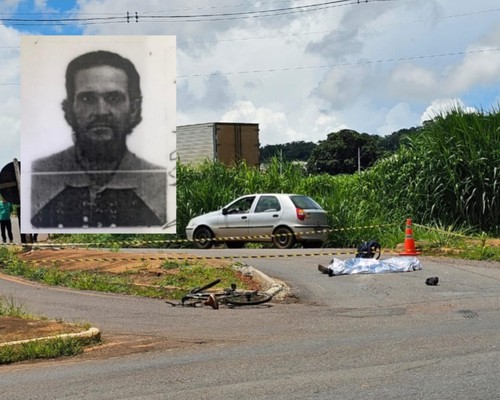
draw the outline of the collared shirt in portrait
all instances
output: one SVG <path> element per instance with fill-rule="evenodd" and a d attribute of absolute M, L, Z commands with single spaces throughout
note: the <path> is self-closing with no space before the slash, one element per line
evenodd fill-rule
<path fill-rule="evenodd" d="M 89 173 L 83 170 L 77 159 L 74 146 L 61 152 L 45 158 L 34 161 L 32 167 L 31 194 L 31 223 L 35 228 L 140 227 L 161 226 L 166 223 L 166 195 L 167 173 L 165 168 L 153 164 L 138 157 L 127 149 L 117 167 L 114 171 L 93 171 Z M 97 184 L 94 175 L 107 174 L 104 184 Z"/>

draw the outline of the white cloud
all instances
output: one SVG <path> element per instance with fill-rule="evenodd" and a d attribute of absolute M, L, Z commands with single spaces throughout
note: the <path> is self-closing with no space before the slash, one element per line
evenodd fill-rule
<path fill-rule="evenodd" d="M 498 51 L 498 44 L 500 41 L 500 27 L 489 34 L 477 43 L 467 49 L 472 52 L 465 55 L 461 63 L 451 68 L 448 85 L 450 93 L 459 93 L 470 89 L 477 85 L 484 86 L 494 84 L 500 84 L 500 51 Z"/>
<path fill-rule="evenodd" d="M 369 67 L 358 65 L 359 66 L 333 68 L 328 71 L 323 78 L 317 85 L 313 92 L 314 95 L 327 102 L 329 108 L 334 109 L 340 109 L 347 108 L 359 97 L 368 81 L 370 74 Z"/>
<path fill-rule="evenodd" d="M 196 109 L 205 108 L 216 110 L 226 107 L 234 102 L 234 93 L 230 83 L 225 75 L 212 75 L 204 79 L 201 87 L 195 88 L 190 86 L 188 81 L 184 80 L 180 82 L 177 88 L 178 104 L 178 110 L 189 112 L 195 112 Z"/>
<path fill-rule="evenodd" d="M 391 76 L 388 83 L 389 89 L 395 98 L 402 99 L 412 99 L 410 98 L 426 99 L 439 88 L 439 81 L 432 70 L 415 65 L 409 64 L 402 64 L 404 65 L 397 66 Z"/>
<path fill-rule="evenodd" d="M 475 108 L 471 107 L 467 107 L 462 100 L 458 99 L 436 99 L 428 106 L 422 115 L 420 119 L 420 123 L 433 119 L 438 116 L 444 116 L 450 113 L 459 109 L 464 112 L 469 113 L 478 112 Z"/>
<path fill-rule="evenodd" d="M 222 115 L 221 120 L 224 122 L 238 122 L 259 123 L 260 131 L 260 141 L 262 145 L 277 144 L 295 141 L 300 141 L 315 142 L 325 139 L 328 133 L 347 128 L 347 125 L 340 120 L 339 117 L 332 113 L 324 113 L 318 110 L 318 108 L 312 104 L 301 107 L 299 112 L 294 115 L 288 115 L 272 108 L 256 107 L 251 101 L 240 101 L 235 103 L 231 110 Z"/>
<path fill-rule="evenodd" d="M 402 129 L 402 127 L 407 128 L 411 127 L 416 126 L 421 123 L 418 114 L 412 112 L 411 107 L 406 103 L 398 103 L 393 107 L 386 113 L 384 118 L 385 124 L 377 129 L 377 133 L 380 135 L 387 135 Z"/>
<path fill-rule="evenodd" d="M 500 51 L 473 52 L 477 50 L 497 48 L 500 38 L 498 0 L 420 0 L 416 2 L 372 2 L 337 6 L 316 11 L 261 18 L 235 19 L 223 18 L 210 22 L 185 22 L 147 21 L 146 16 L 175 14 L 173 10 L 186 14 L 222 13 L 285 7 L 299 4 L 293 1 L 277 2 L 238 2 L 193 0 L 187 3 L 183 0 L 143 0 L 139 3 L 120 0 L 66 0 L 74 7 L 71 16 L 125 16 L 126 10 L 139 13 L 139 22 L 83 25 L 85 35 L 177 35 L 178 104 L 177 121 L 179 125 L 221 121 L 226 118 L 260 123 L 261 143 L 270 144 L 300 140 L 313 141 L 324 140 L 328 133 L 346 128 L 362 132 L 384 134 L 414 126 L 451 101 L 459 102 L 463 106 L 474 103 L 486 110 L 500 104 Z M 0 96 L 2 104 L 19 104 L 17 87 L 4 84 L 19 81 L 19 53 L 17 49 L 0 48 Z M 14 123 L 20 110 L 0 108 L 0 120 L 14 138 L 19 135 L 19 124 Z M 0 42 L 2 46 L 18 46 L 21 27 L 27 33 L 27 26 L 10 28 L 0 25 Z M 12 139 L 12 148 L 0 147 L 1 159 L 12 158 L 18 140 Z M 0 1 L 1 12 L 13 10 L 18 1 Z M 38 7 L 56 7 L 57 2 L 37 0 Z M 444 53 L 461 53 L 454 56 L 432 57 Z"/>
<path fill-rule="evenodd" d="M 276 112 L 270 109 L 263 107 L 256 107 L 251 101 L 239 101 L 234 104 L 232 109 L 225 113 L 221 118 L 222 122 L 236 122 L 259 123 L 260 137 L 260 142 L 264 144 L 273 144 L 284 143 L 288 141 L 300 140 L 297 132 L 289 126 L 286 115 L 282 112 Z"/>
<path fill-rule="evenodd" d="M 329 114 L 321 113 L 315 119 L 311 118 L 314 122 L 312 126 L 310 137 L 308 141 L 317 141 L 326 139 L 327 133 L 335 132 L 347 128 L 347 125 L 339 121 L 338 117 Z"/>
<path fill-rule="evenodd" d="M 456 55 L 449 58 L 443 57 L 429 58 L 435 59 L 437 63 L 425 63 L 425 65 L 419 65 L 417 60 L 398 65 L 392 73 L 389 81 L 391 93 L 397 98 L 408 100 L 415 98 L 429 101 L 435 98 L 437 93 L 444 97 L 455 97 L 479 87 L 497 86 L 500 82 L 500 52 L 498 46 L 500 39 L 500 28 L 495 27 L 493 30 L 487 31 L 477 39 L 466 46 L 460 51 L 447 51 Z M 439 53 L 445 54 L 446 50 Z"/>
<path fill-rule="evenodd" d="M 11 133 L 19 132 L 20 128 L 19 111 L 19 104 L 9 104 L 7 107 L 3 106 L 0 110 L 0 124 L 2 131 L 2 148 L 0 154 L 0 169 L 15 158 L 20 159 L 20 146 L 19 135 L 15 135 Z M 16 101 L 10 101 L 13 103 Z"/>

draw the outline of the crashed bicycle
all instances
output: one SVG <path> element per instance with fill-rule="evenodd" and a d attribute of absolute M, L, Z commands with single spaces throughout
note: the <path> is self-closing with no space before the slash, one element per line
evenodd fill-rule
<path fill-rule="evenodd" d="M 210 306 L 215 309 L 218 309 L 221 304 L 231 307 L 258 305 L 266 303 L 272 300 L 272 295 L 266 292 L 255 290 L 245 290 L 237 289 L 236 284 L 231 284 L 231 288 L 226 288 L 217 292 L 208 292 L 207 290 L 221 282 L 220 278 L 213 281 L 201 287 L 192 289 L 182 297 L 179 302 L 166 301 L 166 303 L 174 306 L 195 307 L 205 305 Z"/>

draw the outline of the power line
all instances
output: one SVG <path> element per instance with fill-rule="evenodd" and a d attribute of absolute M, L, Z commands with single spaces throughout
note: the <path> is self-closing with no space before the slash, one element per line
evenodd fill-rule
<path fill-rule="evenodd" d="M 182 23 L 187 22 L 212 22 L 236 20 L 256 18 L 274 17 L 279 16 L 303 13 L 307 12 L 316 11 L 352 5 L 358 5 L 361 3 L 375 2 L 402 1 L 400 0 L 340 0 L 332 2 L 327 2 L 332 4 L 321 6 L 315 5 L 315 8 L 307 9 L 304 6 L 287 9 L 283 9 L 279 11 L 271 13 L 268 11 L 259 11 L 258 14 L 250 14 L 254 12 L 241 13 L 241 15 L 236 15 L 236 12 L 234 16 L 229 13 L 222 16 L 211 16 L 205 15 L 202 19 L 198 19 L 199 16 L 194 16 L 190 18 L 178 16 L 153 16 L 147 17 L 157 21 L 164 18 L 168 18 L 168 22 Z M 154 21 L 145 21 L 149 23 Z"/>
<path fill-rule="evenodd" d="M 162 11 L 145 11 L 144 14 L 153 13 L 159 14 L 160 13 L 164 13 L 195 10 L 216 9 L 227 8 L 248 7 L 249 3 L 245 1 L 244 3 L 232 4 L 234 3 L 223 5 L 214 5 L 199 7 L 195 7 L 180 9 L 173 9 Z M 265 3 L 263 2 L 274 3 L 288 3 L 290 0 L 260 0 L 259 3 Z M 302 1 L 308 1 L 306 0 L 299 0 Z"/>
<path fill-rule="evenodd" d="M 334 32 L 334 30 L 324 30 L 322 31 L 301 32 L 285 35 L 271 35 L 256 37 L 243 37 L 214 40 L 200 41 L 177 41 L 178 45 L 186 43 L 195 44 L 200 43 L 212 43 L 231 42 L 240 41 L 259 40 L 289 37 L 295 37 L 308 35 L 325 34 Z M 466 13 L 454 14 L 431 18 L 421 18 L 413 20 L 394 23 L 381 25 L 381 27 L 403 25 L 403 26 L 414 23 L 433 21 L 477 15 L 500 11 L 499 7 L 494 9 L 484 10 Z"/>
<path fill-rule="evenodd" d="M 485 52 L 494 51 L 498 51 L 498 48 L 489 49 L 437 54 L 386 59 L 362 61 L 349 63 L 308 66 L 295 66 L 262 70 L 237 71 L 233 72 L 220 72 L 186 75 L 181 75 L 177 77 L 183 79 L 185 78 L 219 75 L 232 75 L 256 73 L 270 72 L 291 71 L 325 68 L 330 68 L 368 64 L 403 61 L 419 59 L 443 57 Z M 307 6 L 318 6 L 328 4 L 349 3 L 343 5 L 349 5 L 363 3 L 368 3 L 368 0 L 337 0 L 328 2 L 311 4 Z M 485 10 L 439 17 L 434 19 L 442 19 L 495 12 L 500 11 L 500 8 Z M 251 40 L 272 38 L 272 36 L 257 38 L 241 38 L 221 40 L 222 41 Z M 19 47 L 9 46 L 0 46 L 0 49 L 19 49 Z M 0 86 L 15 86 L 19 83 L 0 83 Z M 369 0 L 372 1 L 395 1 L 393 0 Z M 301 8 L 302 7 L 290 7 L 286 9 Z M 324 33 L 332 31 L 319 31 L 318 33 Z M 297 36 L 301 34 L 295 34 L 287 36 Z M 94 18 L 87 18 L 88 22 Z M 102 17 L 98 20 L 101 20 L 108 17 Z M 281 8 L 276 10 L 282 10 L 286 8 Z M 310 32 L 305 34 L 315 34 Z M 420 19 L 416 21 L 421 21 L 424 19 Z M 129 18 L 134 18 L 134 15 Z M 110 17 L 116 19 L 117 17 Z M 76 19 L 70 19 L 73 21 Z"/>
<path fill-rule="evenodd" d="M 357 5 L 370 2 L 401 1 L 399 0 L 334 0 L 325 2 L 309 4 L 300 6 L 278 8 L 265 10 L 203 14 L 185 14 L 177 15 L 159 14 L 151 15 L 135 13 L 134 15 L 136 22 L 150 22 L 160 20 L 171 22 L 200 22 L 241 19 L 276 16 L 322 10 L 324 9 L 342 6 Z M 45 25 L 65 25 L 74 23 L 78 23 L 83 25 L 91 23 L 97 24 L 114 23 L 126 23 L 130 21 L 129 11 L 125 14 L 112 16 L 94 17 L 54 18 L 20 18 L 0 17 L 0 22 L 6 22 L 12 25 Z"/>
<path fill-rule="evenodd" d="M 272 16 L 279 15 L 283 12 L 292 12 L 296 11 L 298 12 L 316 10 L 325 7 L 335 6 L 340 4 L 351 5 L 359 4 L 359 0 L 334 0 L 328 2 L 318 3 L 301 6 L 278 8 L 279 9 L 268 10 L 248 11 L 228 13 L 210 14 L 186 15 L 181 15 L 171 16 L 165 15 L 149 16 L 149 18 L 165 18 L 169 19 L 186 18 L 210 18 L 233 17 L 237 17 L 246 18 L 258 16 L 269 16 L 266 14 L 272 14 Z M 379 0 L 370 0 L 373 1 L 381 1 Z"/>
<path fill-rule="evenodd" d="M 334 64 L 307 66 L 301 66 L 255 70 L 242 71 L 224 72 L 218 72 L 201 74 L 181 75 L 177 76 L 177 78 L 181 79 L 197 77 L 203 77 L 221 75 L 219 76 L 234 75 L 239 75 L 255 73 L 265 73 L 274 72 L 293 71 L 326 68 L 333 68 L 351 66 L 396 62 L 445 57 L 472 54 L 491 52 L 500 50 L 500 46 L 499 48 L 495 48 L 475 50 L 464 51 L 425 55 L 414 56 L 374 60 L 368 60 L 355 62 Z"/>
<path fill-rule="evenodd" d="M 142 14 L 153 14 L 170 13 L 175 12 L 196 10 L 217 9 L 227 8 L 248 7 L 248 2 L 243 3 L 220 5 L 215 5 L 185 8 L 179 9 L 173 9 L 150 11 L 143 11 Z M 60 16 L 62 12 L 17 12 L 16 15 L 23 15 L 46 16 L 51 16 L 55 15 Z M 102 12 L 98 13 L 79 13 L 79 15 L 106 15 L 123 16 L 123 12 Z M 260 0 L 259 3 L 285 3 L 289 2 L 289 0 Z M 299 0 L 302 1 L 308 1 L 306 0 Z"/>
<path fill-rule="evenodd" d="M 350 66 L 367 65 L 374 64 L 398 62 L 425 59 L 446 57 L 470 54 L 476 54 L 499 51 L 500 47 L 496 48 L 482 49 L 474 50 L 453 52 L 425 55 L 402 57 L 385 59 L 369 60 L 347 63 L 331 64 L 308 66 L 300 66 L 277 68 L 258 70 L 239 71 L 227 72 L 219 72 L 199 74 L 183 75 L 178 75 L 176 79 L 182 79 L 200 77 L 217 76 L 240 75 L 256 73 L 268 73 L 294 71 L 327 68 L 334 68 Z M 0 83 L 0 86 L 16 86 L 20 83 Z"/>
<path fill-rule="evenodd" d="M 178 46 L 185 43 L 193 44 L 202 43 L 210 43 L 233 42 L 240 41 L 259 40 L 287 37 L 295 37 L 309 35 L 324 34 L 333 32 L 333 30 L 322 30 L 324 31 L 302 32 L 285 35 L 270 35 L 258 37 L 244 37 L 202 41 L 177 41 Z M 482 10 L 467 13 L 453 14 L 431 18 L 421 18 L 410 21 L 399 22 L 395 23 L 382 25 L 383 26 L 389 26 L 406 25 L 412 23 L 435 21 L 454 18 L 477 15 L 486 14 L 500 11 L 500 8 L 496 8 L 492 9 Z M 118 17 L 121 19 L 114 22 L 97 22 L 93 23 L 91 22 L 80 24 L 83 25 L 87 25 L 111 23 L 122 23 L 122 17 Z M 0 49 L 19 49 L 19 46 L 0 46 Z M 31 26 L 34 24 L 28 23 L 18 23 L 19 26 Z M 25 14 L 30 15 L 40 15 L 37 13 L 20 13 L 23 15 Z M 131 15 L 129 18 L 133 19 L 137 17 Z M 71 23 L 65 24 L 62 23 L 58 25 L 68 25 Z M 90 15 L 88 12 L 82 15 Z"/>

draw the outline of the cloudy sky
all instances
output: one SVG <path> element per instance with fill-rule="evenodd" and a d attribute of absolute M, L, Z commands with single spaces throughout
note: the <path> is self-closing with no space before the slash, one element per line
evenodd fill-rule
<path fill-rule="evenodd" d="M 20 37 L 24 35 L 177 35 L 177 125 L 222 121 L 260 123 L 260 144 L 275 144 L 301 140 L 317 142 L 325 139 L 328 133 L 345 128 L 372 134 L 386 135 L 401 129 L 419 125 L 426 119 L 457 106 L 465 109 L 490 111 L 500 106 L 500 4 L 498 0 L 296 0 L 264 0 L 252 2 L 237 0 L 1 0 L 0 5 L 0 167 L 20 156 Z"/>

